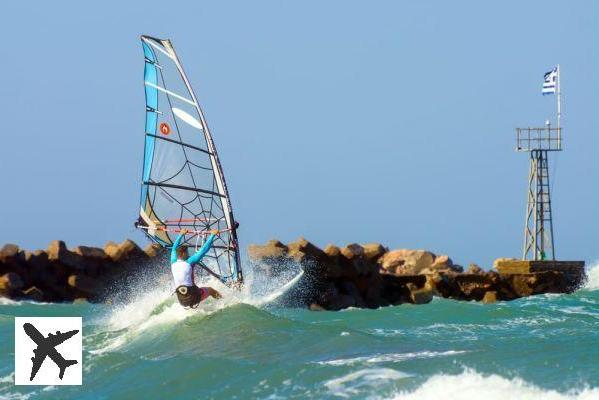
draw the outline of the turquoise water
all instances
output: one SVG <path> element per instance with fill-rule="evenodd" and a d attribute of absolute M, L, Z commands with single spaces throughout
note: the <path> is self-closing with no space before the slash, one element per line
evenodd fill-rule
<path fill-rule="evenodd" d="M 571 295 L 546 295 L 491 305 L 436 299 L 430 304 L 419 306 L 405 305 L 374 310 L 352 309 L 340 312 L 317 312 L 273 306 L 267 296 L 257 293 L 276 293 L 276 288 L 249 289 L 249 293 L 237 294 L 229 293 L 225 301 L 212 302 L 197 310 L 183 310 L 169 298 L 169 291 L 156 289 L 124 305 L 54 305 L 4 301 L 0 306 L 0 336 L 6 340 L 0 341 L 0 397 L 40 399 L 70 398 L 85 399 L 142 398 L 146 399 L 187 398 L 243 399 L 316 398 L 475 399 L 599 399 L 599 266 L 590 271 L 591 278 L 586 287 Z M 84 316 L 84 383 L 82 387 L 14 387 L 14 316 Z"/>

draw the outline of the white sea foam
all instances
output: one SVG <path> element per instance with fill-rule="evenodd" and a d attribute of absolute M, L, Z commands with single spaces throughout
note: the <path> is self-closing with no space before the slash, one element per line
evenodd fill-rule
<path fill-rule="evenodd" d="M 13 372 L 8 375 L 3 377 L 0 377 L 0 383 L 10 383 L 14 382 L 15 378 L 15 373 Z"/>
<path fill-rule="evenodd" d="M 389 337 L 400 336 L 405 333 L 406 333 L 406 331 L 399 329 L 393 329 L 373 328 L 375 329 L 368 330 L 368 332 L 374 335 L 378 336 Z"/>
<path fill-rule="evenodd" d="M 370 368 L 356 371 L 335 379 L 329 380 L 323 384 L 333 395 L 341 397 L 348 397 L 366 393 L 387 382 L 391 382 L 410 377 L 408 374 L 389 368 Z"/>
<path fill-rule="evenodd" d="M 0 398 L 3 400 L 27 400 L 36 393 L 35 391 L 31 393 L 25 393 L 15 392 L 3 394 L 0 394 Z"/>
<path fill-rule="evenodd" d="M 21 303 L 17 301 L 12 300 L 4 297 L 0 297 L 0 305 L 20 305 Z"/>
<path fill-rule="evenodd" d="M 584 289 L 589 290 L 595 290 L 599 289 L 599 262 L 595 262 L 589 267 L 587 271 L 587 275 L 588 279 L 584 287 Z"/>
<path fill-rule="evenodd" d="M 566 314 L 582 315 L 589 316 L 590 316 L 594 318 L 598 318 L 599 320 L 599 313 L 595 312 L 589 311 L 587 307 L 579 306 L 572 306 L 568 307 L 563 307 L 555 310 Z"/>
<path fill-rule="evenodd" d="M 25 304 L 30 305 L 37 306 L 52 305 L 52 303 L 42 302 L 38 302 L 27 300 L 13 300 L 8 298 L 2 297 L 0 297 L 0 305 L 3 305 L 20 306 Z"/>
<path fill-rule="evenodd" d="M 288 282 L 278 288 L 274 290 L 269 294 L 263 294 L 264 297 L 260 296 L 256 297 L 256 295 L 253 296 L 255 305 L 261 305 L 269 303 L 275 301 L 279 298 L 288 290 L 292 287 L 300 280 L 304 273 L 305 272 L 301 271 L 292 279 Z"/>
<path fill-rule="evenodd" d="M 15 391 L 14 381 L 15 373 L 13 372 L 8 375 L 0 378 L 0 399 L 5 400 L 26 400 L 36 393 L 35 391 L 28 393 L 22 393 Z"/>
<path fill-rule="evenodd" d="M 199 313 L 208 313 L 203 307 L 191 310 L 185 309 L 174 301 L 173 292 L 169 280 L 157 280 L 153 286 L 143 285 L 138 296 L 126 304 L 112 306 L 108 314 L 99 319 L 98 324 L 102 326 L 99 333 L 104 334 L 117 333 L 116 336 L 111 335 L 100 343 L 100 347 L 90 349 L 90 353 L 96 355 L 114 351 L 139 337 L 148 337 L 141 334 L 148 331 L 158 333 L 169 326 Z"/>
<path fill-rule="evenodd" d="M 104 341 L 99 348 L 90 349 L 91 354 L 101 354 L 116 350 L 139 337 L 146 336 L 140 334 L 150 332 L 159 333 L 163 330 L 192 316 L 211 314 L 223 308 L 242 303 L 258 306 L 264 305 L 276 299 L 297 282 L 303 273 L 301 272 L 295 276 L 291 275 L 277 280 L 270 280 L 258 279 L 250 275 L 241 290 L 231 289 L 212 277 L 207 277 L 198 282 L 198 286 L 210 286 L 221 292 L 223 298 L 219 300 L 211 299 L 207 300 L 195 309 L 186 309 L 180 306 L 175 299 L 174 290 L 167 276 L 156 278 L 149 284 L 141 283 L 138 290 L 141 294 L 126 304 L 113 306 L 109 314 L 97 321 L 104 327 L 101 332 L 120 332 Z"/>
<path fill-rule="evenodd" d="M 441 374 L 433 376 L 413 391 L 402 391 L 395 394 L 391 399 L 400 400 L 436 400 L 441 399 L 464 400 L 473 400 L 483 398 L 487 400 L 595 400 L 599 398 L 599 388 L 587 388 L 563 393 L 553 390 L 542 389 L 519 378 L 508 379 L 498 375 L 484 375 L 472 370 L 467 370 L 457 375 L 449 375 Z"/>
<path fill-rule="evenodd" d="M 395 362 L 400 362 L 415 359 L 421 359 L 442 357 L 456 355 L 466 353 L 466 351 L 460 351 L 451 350 L 442 352 L 430 351 L 426 351 L 403 353 L 395 353 L 379 354 L 371 356 L 358 357 L 315 362 L 320 365 L 341 366 L 359 364 L 373 364 Z"/>

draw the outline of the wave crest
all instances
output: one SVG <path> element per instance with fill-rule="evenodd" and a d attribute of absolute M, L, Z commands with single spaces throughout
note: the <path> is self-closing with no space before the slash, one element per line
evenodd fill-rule
<path fill-rule="evenodd" d="M 599 288 L 599 261 L 594 263 L 588 268 L 587 273 L 587 281 L 584 287 L 584 289 L 589 290 L 598 290 Z"/>
<path fill-rule="evenodd" d="M 562 393 L 552 390 L 543 389 L 518 378 L 509 379 L 495 374 L 485 376 L 473 370 L 467 370 L 457 375 L 451 375 L 441 374 L 433 376 L 415 390 L 410 392 L 398 392 L 392 398 L 396 400 L 436 400 L 440 398 L 445 398 L 455 400 L 469 400 L 483 398 L 487 400 L 503 400 L 507 399 L 530 400 L 591 400 L 599 398 L 599 388 L 588 388 Z"/>

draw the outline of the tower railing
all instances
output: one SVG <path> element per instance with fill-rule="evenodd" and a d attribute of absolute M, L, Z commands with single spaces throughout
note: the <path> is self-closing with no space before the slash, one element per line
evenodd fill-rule
<path fill-rule="evenodd" d="M 525 128 L 516 128 L 516 132 L 517 146 L 516 150 L 520 152 L 528 152 L 536 150 L 549 151 L 562 151 L 562 141 L 561 128 L 554 128 L 547 126 L 548 127 L 534 128 L 529 127 Z"/>

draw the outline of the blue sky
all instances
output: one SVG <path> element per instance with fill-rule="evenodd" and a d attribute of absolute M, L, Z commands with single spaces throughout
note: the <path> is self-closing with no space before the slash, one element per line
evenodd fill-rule
<path fill-rule="evenodd" d="M 463 265 L 476 261 L 487 268 L 495 257 L 520 255 L 525 208 L 528 156 L 514 152 L 514 126 L 541 125 L 554 114 L 554 97 L 540 94 L 543 73 L 558 63 L 562 66 L 564 151 L 550 160 L 554 181 L 554 210 L 558 258 L 599 260 L 599 211 L 598 120 L 594 116 L 599 105 L 598 2 L 568 1 L 487 2 L 397 1 L 113 2 L 10 2 L 3 5 L 1 33 L 5 53 L 0 66 L 2 120 L 0 170 L 3 186 L 0 202 L 0 242 L 15 242 L 28 249 L 43 248 L 53 239 L 63 238 L 70 245 L 98 245 L 131 237 L 143 245 L 147 242 L 131 225 L 137 216 L 143 144 L 144 106 L 140 33 L 172 39 L 205 112 L 224 166 L 243 245 L 278 238 L 287 242 L 303 235 L 319 245 L 377 241 L 391 247 L 422 248 L 446 254 Z"/>

